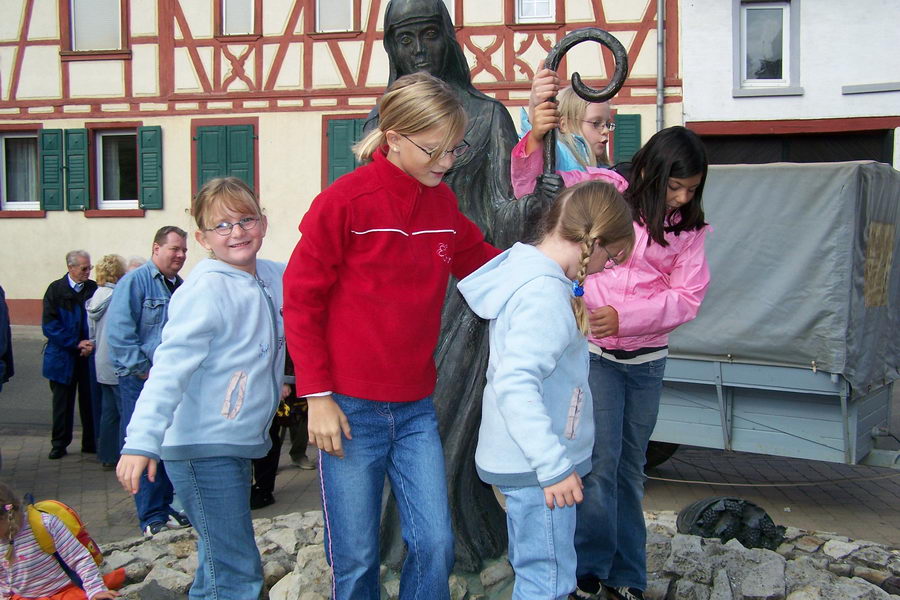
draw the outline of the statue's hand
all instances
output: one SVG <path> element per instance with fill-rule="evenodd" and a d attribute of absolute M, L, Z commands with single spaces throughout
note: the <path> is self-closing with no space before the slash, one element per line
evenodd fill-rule
<path fill-rule="evenodd" d="M 548 201 L 556 198 L 560 191 L 565 187 L 561 176 L 556 173 L 545 174 L 538 176 L 535 188 L 535 193 L 544 199 Z"/>

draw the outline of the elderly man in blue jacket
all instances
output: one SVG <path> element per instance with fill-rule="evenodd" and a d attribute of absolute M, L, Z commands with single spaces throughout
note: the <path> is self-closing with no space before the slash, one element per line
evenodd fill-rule
<path fill-rule="evenodd" d="M 77 392 L 82 429 L 82 453 L 96 453 L 91 392 L 91 382 L 90 355 L 93 351 L 93 345 L 89 338 L 85 302 L 96 292 L 97 284 L 88 278 L 92 267 L 89 254 L 82 250 L 73 250 L 66 254 L 67 274 L 49 285 L 43 299 L 42 330 L 48 341 L 44 352 L 43 375 L 49 380 L 52 396 L 52 447 L 48 458 L 52 460 L 59 459 L 67 454 L 67 448 L 73 439 L 74 406 Z"/>

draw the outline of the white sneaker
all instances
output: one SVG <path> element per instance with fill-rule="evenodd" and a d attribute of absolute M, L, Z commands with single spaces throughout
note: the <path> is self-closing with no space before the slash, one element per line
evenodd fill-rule
<path fill-rule="evenodd" d="M 293 460 L 292 463 L 297 467 L 304 470 L 312 470 L 316 469 L 316 462 L 311 460 L 305 455 L 297 460 Z"/>

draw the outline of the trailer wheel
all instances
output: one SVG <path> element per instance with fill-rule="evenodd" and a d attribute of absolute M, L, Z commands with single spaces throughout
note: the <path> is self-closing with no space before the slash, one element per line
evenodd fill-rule
<path fill-rule="evenodd" d="M 646 463 L 644 468 L 645 472 L 649 469 L 653 468 L 667 461 L 678 449 L 681 445 L 672 443 L 650 441 L 646 453 Z"/>

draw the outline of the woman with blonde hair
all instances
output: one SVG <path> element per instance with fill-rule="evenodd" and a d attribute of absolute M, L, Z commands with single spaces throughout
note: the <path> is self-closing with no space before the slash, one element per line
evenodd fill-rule
<path fill-rule="evenodd" d="M 97 428 L 97 442 L 98 458 L 104 470 L 113 470 L 118 459 L 121 442 L 119 434 L 120 412 L 120 403 L 118 381 L 114 366 L 109 355 L 109 347 L 105 333 L 106 312 L 116 284 L 126 271 L 126 263 L 124 258 L 116 254 L 110 254 L 104 256 L 94 267 L 98 289 L 86 303 L 90 337 L 96 349 L 94 359 L 96 370 L 96 379 L 101 391 L 101 406 L 99 424 Z"/>

